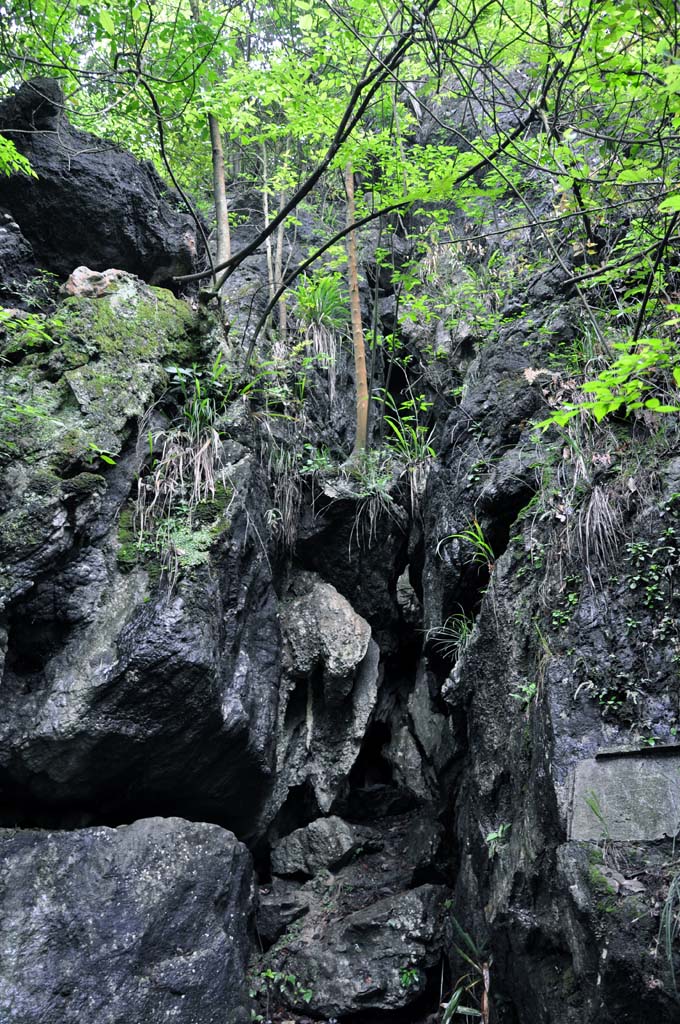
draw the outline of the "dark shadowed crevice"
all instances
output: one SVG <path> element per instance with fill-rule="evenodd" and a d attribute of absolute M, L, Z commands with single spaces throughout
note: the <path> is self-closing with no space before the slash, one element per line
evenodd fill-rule
<path fill-rule="evenodd" d="M 68 623 L 60 622 L 53 617 L 41 616 L 31 611 L 29 606 L 18 605 L 11 609 L 8 621 L 7 651 L 5 661 L 5 671 L 20 679 L 40 674 L 50 660 L 66 645 L 72 628 Z"/>
<path fill-rule="evenodd" d="M 319 817 L 321 813 L 311 784 L 307 779 L 304 783 L 290 788 L 283 804 L 273 821 L 270 831 L 271 835 L 284 836 L 296 829 L 304 826 Z"/>
<path fill-rule="evenodd" d="M 485 509 L 485 519 L 488 515 L 487 538 L 493 550 L 496 560 L 504 554 L 508 546 L 512 529 L 519 515 L 535 495 L 537 491 L 536 486 L 528 484 L 509 494 L 504 492 L 502 501 L 494 501 L 487 504 L 480 502 L 481 506 Z"/>

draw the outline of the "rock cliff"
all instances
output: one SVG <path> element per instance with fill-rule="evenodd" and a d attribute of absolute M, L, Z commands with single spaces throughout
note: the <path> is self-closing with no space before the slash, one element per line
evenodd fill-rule
<path fill-rule="evenodd" d="M 322 452 L 349 432 L 328 418 L 351 405 L 351 379 L 339 374 L 334 407 L 323 368 L 310 371 L 306 406 L 285 376 L 244 378 L 239 350 L 218 319 L 155 285 L 194 263 L 189 222 L 170 205 L 154 173 L 111 147 L 82 157 L 52 85 L 38 82 L 0 105 L 0 131 L 11 126 L 40 179 L 0 182 L 0 204 L 9 210 L 0 238 L 17 260 L 0 262 L 5 297 L 31 276 L 31 261 L 61 277 L 59 301 L 0 319 L 0 656 L 0 1009 L 8 1023 L 176 1020 L 177 1024 L 234 1024 L 254 1020 L 414 1024 L 439 1021 L 456 990 L 497 1024 L 637 1024 L 680 1021 L 675 983 L 680 763 L 677 606 L 679 471 L 677 423 L 652 416 L 536 432 L 535 425 L 569 388 L 572 348 L 580 333 L 578 298 L 561 266 L 516 276 L 493 329 L 457 316 L 403 324 L 401 341 L 435 413 L 432 449 L 418 465 L 379 455 L 361 471 Z M 58 211 L 73 210 L 76 191 L 87 230 L 66 233 Z M 384 329 L 394 328 L 394 299 L 386 282 L 378 297 Z M 375 371 L 400 400 L 408 394 L 405 372 Z"/>

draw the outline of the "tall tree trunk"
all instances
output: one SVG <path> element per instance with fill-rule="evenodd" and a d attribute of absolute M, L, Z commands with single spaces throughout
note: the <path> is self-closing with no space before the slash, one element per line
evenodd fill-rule
<path fill-rule="evenodd" d="M 356 232 L 352 229 L 347 236 L 348 278 L 353 348 L 354 352 L 356 400 L 356 431 L 353 456 L 366 450 L 367 444 L 369 399 L 364 338 L 360 306 L 357 261 Z M 355 220 L 354 176 L 351 162 L 347 163 L 345 171 L 345 183 L 347 198 L 347 227 L 351 226 Z"/>
<path fill-rule="evenodd" d="M 285 230 L 285 221 L 281 221 L 276 231 L 276 245 L 275 250 L 272 244 L 271 234 L 265 241 L 265 249 L 267 265 L 269 297 L 272 301 L 283 282 L 283 254 Z M 266 144 L 262 144 L 263 190 L 263 213 L 265 228 L 269 225 L 271 219 L 269 203 L 269 171 Z M 282 343 L 286 343 L 287 331 L 287 304 L 285 294 L 278 299 L 279 327 L 279 339 Z M 278 207 L 280 211 L 285 204 L 286 193 L 283 189 L 279 195 L 279 202 Z"/>
<path fill-rule="evenodd" d="M 268 229 L 270 223 L 269 194 L 268 157 L 267 155 L 266 142 L 262 142 L 262 193 L 263 217 L 265 230 Z M 270 300 L 275 296 L 274 262 L 271 235 L 268 235 L 265 240 L 265 247 L 268 282 L 268 292 Z"/>
<path fill-rule="evenodd" d="M 223 148 L 219 121 L 215 115 L 208 113 L 208 120 L 212 152 L 213 190 L 213 197 L 216 220 L 217 242 L 216 265 L 231 258 L 231 247 L 228 205 L 226 189 Z M 193 20 L 196 24 L 200 24 L 201 18 L 200 4 L 199 0 L 190 0 L 190 8 Z M 214 277 L 214 287 L 218 280 Z"/>
<path fill-rule="evenodd" d="M 225 178 L 224 157 L 219 123 L 215 115 L 209 113 L 208 117 L 212 149 L 213 189 L 217 232 L 217 251 L 216 262 L 219 263 L 229 259 L 231 255 L 231 247 L 229 217 Z"/>
<path fill-rule="evenodd" d="M 281 221 L 277 230 L 275 259 L 274 268 L 274 278 L 277 292 L 283 283 L 283 256 L 285 225 L 285 221 Z M 285 344 L 287 337 L 287 305 L 285 291 L 278 300 L 279 324 L 279 334 L 281 341 Z M 285 203 L 286 192 L 283 189 L 280 194 L 279 203 L 279 211 L 282 209 Z"/>

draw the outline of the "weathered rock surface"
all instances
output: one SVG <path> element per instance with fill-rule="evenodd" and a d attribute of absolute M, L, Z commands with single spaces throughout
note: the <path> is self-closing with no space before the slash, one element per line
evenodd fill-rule
<path fill-rule="evenodd" d="M 317 819 L 304 828 L 296 830 L 277 842 L 272 848 L 271 865 L 274 874 L 286 876 L 299 875 L 313 876 L 323 869 L 338 869 L 363 845 L 362 832 L 336 816 L 329 817 Z"/>
<path fill-rule="evenodd" d="M 394 897 L 386 898 L 329 926 L 320 942 L 304 941 L 304 932 L 298 942 L 292 941 L 285 967 L 312 990 L 312 997 L 308 1004 L 311 1010 L 329 1017 L 341 1016 L 362 1011 L 395 1009 L 409 1006 L 426 988 L 426 971 L 440 961 L 445 943 L 445 900 L 449 891 L 442 886 L 424 885 Z"/>
<path fill-rule="evenodd" d="M 262 949 L 268 949 L 302 917 L 308 913 L 315 897 L 313 892 L 304 888 L 297 882 L 275 877 L 270 885 L 260 887 L 257 907 L 257 936 Z"/>
<path fill-rule="evenodd" d="M 278 830 L 283 830 L 286 815 L 285 804 L 289 797 L 296 806 L 295 814 L 314 818 L 320 813 L 328 813 L 347 785 L 348 776 L 358 756 L 376 700 L 380 681 L 378 646 L 371 638 L 370 627 L 335 589 L 314 573 L 302 573 L 293 578 L 290 591 L 281 608 L 281 624 L 284 641 L 283 654 L 283 676 L 279 699 L 275 782 L 268 814 L 270 819 L 283 815 Z"/>
<path fill-rule="evenodd" d="M 370 823 L 329 822 L 327 827 L 335 832 L 341 827 L 361 840 L 361 846 L 332 866 L 320 866 L 308 881 L 276 878 L 261 891 L 257 915 L 258 933 L 267 952 L 253 961 L 253 976 L 266 977 L 267 970 L 297 977 L 301 989 L 312 993 L 309 1005 L 318 1015 L 343 1017 L 366 1010 L 366 1020 L 381 1007 L 402 1008 L 418 1002 L 426 988 L 434 1002 L 436 985 L 428 969 L 438 960 L 445 938 L 447 892 L 438 883 L 441 879 L 443 828 L 427 811 L 379 817 Z M 291 834 L 273 849 L 296 855 L 328 851 L 328 842 L 314 843 L 320 821 Z M 280 1002 L 303 1009 L 300 993 L 286 988 L 276 996 Z M 414 1010 L 413 1020 L 420 1020 L 420 1013 Z"/>
<path fill-rule="evenodd" d="M 237 444 L 225 445 L 224 465 L 229 481 L 204 508 L 209 533 L 202 549 L 189 558 L 174 591 L 162 584 L 160 553 L 151 541 L 140 547 L 132 526 L 131 493 L 149 446 L 145 435 L 138 445 L 138 423 L 168 380 L 162 359 L 187 360 L 193 350 L 194 319 L 189 309 L 167 292 L 151 289 L 130 275 L 117 273 L 100 298 L 69 297 L 43 323 L 56 342 L 46 353 L 30 350 L 4 371 L 2 385 L 30 398 L 46 415 L 12 425 L 3 470 L 0 553 L 2 594 L 3 707 L 0 713 L 0 790 L 6 822 L 57 822 L 61 813 L 76 822 L 164 812 L 217 820 L 243 832 L 251 828 L 270 781 L 279 674 L 279 625 L 269 563 L 259 538 L 267 533 L 261 516 L 266 502 L 260 465 Z M 14 358 L 20 354 L 21 336 L 14 333 L 3 349 Z M 215 568 L 208 566 L 214 546 Z"/>
<path fill-rule="evenodd" d="M 10 305 L 14 305 L 22 288 L 35 270 L 35 262 L 31 245 L 24 237 L 17 223 L 8 211 L 0 209 L 0 298 L 7 299 Z"/>
<path fill-rule="evenodd" d="M 109 269 L 102 272 L 93 271 L 83 265 L 74 270 L 60 288 L 60 295 L 83 298 L 100 298 L 108 294 L 112 294 L 120 290 L 124 286 L 126 278 L 130 276 L 124 271 L 113 269 Z"/>
<path fill-rule="evenodd" d="M 600 751 L 630 748 L 631 739 L 671 745 L 680 710 L 670 623 L 677 598 L 677 471 L 674 460 L 657 458 L 653 432 L 632 442 L 603 428 L 583 431 L 576 456 L 560 437 L 546 437 L 538 450 L 526 423 L 553 394 L 554 377 L 530 372 L 545 365 L 551 346 L 571 337 L 571 307 L 554 308 L 563 288 L 558 275 L 537 277 L 497 343 L 481 348 L 462 399 L 444 431 L 451 442 L 430 477 L 425 529 L 424 606 L 427 627 L 439 628 L 461 609 L 475 620 L 474 629 L 448 661 L 450 673 L 441 690 L 451 709 L 464 752 L 458 784 L 455 829 L 459 863 L 453 912 L 485 955 L 493 957 L 492 1005 L 497 1021 L 539 1021 L 543 1024 L 642 1024 L 649 1020 L 680 1021 L 666 953 L 652 956 L 659 903 L 669 890 L 672 840 L 640 843 L 646 801 L 639 802 L 637 822 L 603 784 L 601 805 L 594 782 L 579 798 L 589 800 L 597 842 L 566 842 L 575 770 L 579 777 Z M 493 552 L 482 556 L 462 534 L 477 522 Z M 453 957 L 452 978 L 465 973 L 465 962 Z M 678 822 L 668 819 L 665 834 L 675 834 Z"/>
<path fill-rule="evenodd" d="M 52 571 L 76 540 L 99 538 L 110 527 L 131 487 L 141 459 L 133 451 L 137 424 L 167 381 L 163 359 L 187 360 L 195 349 L 196 320 L 189 307 L 164 290 L 150 288 L 130 274 L 120 276 L 117 287 L 102 299 L 67 298 L 53 315 L 39 318 L 41 336 L 20 329 L 0 335 L 0 354 L 5 358 L 0 383 L 5 403 L 30 407 L 31 412 L 4 419 L 0 470 L 3 480 L 0 514 L 0 600 L 21 595 L 47 567 Z M 99 457 L 102 452 L 117 465 L 111 466 Z"/>
<path fill-rule="evenodd" d="M 0 1017 L 9 1024 L 119 1024 L 124 1020 L 158 1024 L 171 1020 L 184 1024 L 245 1024 L 250 1019 L 245 982 L 252 876 L 250 855 L 232 834 L 214 825 L 190 823 L 176 818 L 151 818 L 115 829 L 95 828 L 71 832 L 0 831 Z"/>
<path fill-rule="evenodd" d="M 18 150 L 29 159 L 38 179 L 17 175 L 0 180 L 0 203 L 10 211 L 32 248 L 37 265 L 65 278 L 76 266 L 84 265 L 100 271 L 113 267 L 131 272 L 153 283 L 169 283 L 172 276 L 193 271 L 202 249 L 191 216 L 174 208 L 167 188 L 150 164 L 141 164 L 132 155 L 69 124 L 64 109 L 64 97 L 59 83 L 51 79 L 36 79 L 22 85 L 16 93 L 0 103 L 0 130 L 15 143 Z"/>
<path fill-rule="evenodd" d="M 568 825 L 570 839 L 595 841 L 652 841 L 675 837 L 676 824 L 680 822 L 680 744 L 639 750 L 621 750 L 619 755 L 580 760 L 575 766 Z"/>
<path fill-rule="evenodd" d="M 398 488 L 394 486 L 395 498 L 386 503 L 366 500 L 351 495 L 351 489 L 338 492 L 333 488 L 316 502 L 315 510 L 307 509 L 301 521 L 296 553 L 301 565 L 329 580 L 358 613 L 369 623 L 384 652 L 395 646 L 394 633 L 399 621 L 399 608 L 396 595 L 397 581 L 407 561 L 408 517 L 398 498 Z"/>

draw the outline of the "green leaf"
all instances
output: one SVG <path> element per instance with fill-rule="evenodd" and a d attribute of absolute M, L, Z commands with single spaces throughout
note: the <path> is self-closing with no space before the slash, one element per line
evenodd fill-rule
<path fill-rule="evenodd" d="M 680 211 L 680 194 L 674 196 L 668 197 L 661 202 L 658 207 L 659 211 L 664 213 L 669 212 L 676 212 Z"/>
<path fill-rule="evenodd" d="M 110 14 L 106 11 L 100 11 L 98 15 L 98 19 L 101 26 L 107 34 L 112 37 L 115 33 L 115 24 Z"/>

